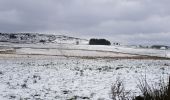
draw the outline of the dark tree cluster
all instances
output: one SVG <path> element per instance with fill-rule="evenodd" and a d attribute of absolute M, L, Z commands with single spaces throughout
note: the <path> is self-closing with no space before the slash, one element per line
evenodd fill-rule
<path fill-rule="evenodd" d="M 10 34 L 9 37 L 11 39 L 16 39 L 18 37 L 14 34 Z"/>
<path fill-rule="evenodd" d="M 110 41 L 109 41 L 105 39 L 90 39 L 89 44 L 90 45 L 111 45 Z"/>
<path fill-rule="evenodd" d="M 159 49 L 163 48 L 168 49 L 168 46 L 162 45 L 152 45 L 151 48 L 155 49 Z"/>
<path fill-rule="evenodd" d="M 45 40 L 40 40 L 39 42 L 43 43 L 47 42 Z"/>

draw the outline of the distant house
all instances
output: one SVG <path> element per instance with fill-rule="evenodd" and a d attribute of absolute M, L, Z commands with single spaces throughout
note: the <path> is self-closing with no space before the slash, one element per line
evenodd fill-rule
<path fill-rule="evenodd" d="M 152 45 L 151 48 L 156 49 L 160 49 L 164 50 L 170 48 L 168 46 L 162 45 Z"/>

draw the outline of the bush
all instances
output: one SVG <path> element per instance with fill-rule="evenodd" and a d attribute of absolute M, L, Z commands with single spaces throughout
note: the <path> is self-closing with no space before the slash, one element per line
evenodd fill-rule
<path fill-rule="evenodd" d="M 45 40 L 40 40 L 39 42 L 43 43 L 47 42 Z"/>
<path fill-rule="evenodd" d="M 16 34 L 10 34 L 9 37 L 11 39 L 16 39 L 18 37 L 14 35 Z"/>
<path fill-rule="evenodd" d="M 105 39 L 90 39 L 89 44 L 92 45 L 111 45 L 110 41 L 109 41 Z"/>
<path fill-rule="evenodd" d="M 111 96 L 112 100 L 130 100 L 129 95 L 130 95 L 130 91 L 126 91 L 124 85 L 122 81 L 118 79 L 119 80 L 116 80 L 115 84 L 112 85 L 111 90 Z"/>
<path fill-rule="evenodd" d="M 169 81 L 167 85 L 166 85 L 164 81 L 161 81 L 160 86 L 160 87 L 161 88 L 157 89 L 153 86 L 149 86 L 147 82 L 145 81 L 140 82 L 139 87 L 141 91 L 143 96 L 138 96 L 133 99 L 134 100 L 170 100 L 170 78 L 169 76 Z"/>
<path fill-rule="evenodd" d="M 159 83 L 159 85 L 160 83 L 159 88 L 155 88 L 157 87 L 153 85 L 149 85 L 146 81 L 146 79 L 140 80 L 139 79 L 139 84 L 138 86 L 140 87 L 138 87 L 140 90 L 142 94 L 142 95 L 137 96 L 133 97 L 130 96 L 131 92 L 130 91 L 126 91 L 125 89 L 122 81 L 118 80 L 116 82 L 112 87 L 111 90 L 111 94 L 112 100 L 170 100 L 170 78 L 169 76 L 169 80 L 167 85 L 163 80 Z"/>

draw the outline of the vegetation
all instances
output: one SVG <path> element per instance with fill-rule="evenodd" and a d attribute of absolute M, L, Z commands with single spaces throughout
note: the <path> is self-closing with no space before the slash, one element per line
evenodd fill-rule
<path fill-rule="evenodd" d="M 90 39 L 89 44 L 92 45 L 111 45 L 110 41 L 109 41 L 105 39 Z"/>
<path fill-rule="evenodd" d="M 45 40 L 40 40 L 39 42 L 43 43 L 47 42 Z"/>
<path fill-rule="evenodd" d="M 11 39 L 16 39 L 18 37 L 14 34 L 10 34 L 9 37 Z"/>
<path fill-rule="evenodd" d="M 130 100 L 130 98 L 128 97 L 130 93 L 130 91 L 126 91 L 124 86 L 123 82 L 118 79 L 115 84 L 112 85 L 111 92 L 111 96 L 112 100 Z"/>
<path fill-rule="evenodd" d="M 169 80 L 167 85 L 164 81 L 161 81 L 159 87 L 161 88 L 156 88 L 156 86 L 152 86 L 148 85 L 148 82 L 147 84 L 146 80 L 139 81 L 139 88 L 142 94 L 142 95 L 137 96 L 133 97 L 129 97 L 130 92 L 129 91 L 125 91 L 125 89 L 122 81 L 118 81 L 112 86 L 111 90 L 112 100 L 170 100 L 170 78 L 169 76 Z"/>
<path fill-rule="evenodd" d="M 160 48 L 168 49 L 168 46 L 162 45 L 152 45 L 151 48 L 156 49 L 162 49 Z"/>
<path fill-rule="evenodd" d="M 161 81 L 160 84 L 160 88 L 158 89 L 153 86 L 148 85 L 147 82 L 144 81 L 140 82 L 139 87 L 139 88 L 141 91 L 143 96 L 138 96 L 133 99 L 136 100 L 170 100 L 170 78 L 169 76 L 169 81 L 167 85 L 166 84 L 164 81 Z"/>

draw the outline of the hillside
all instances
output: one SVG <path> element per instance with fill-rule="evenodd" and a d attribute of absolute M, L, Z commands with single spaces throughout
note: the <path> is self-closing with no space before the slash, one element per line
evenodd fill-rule
<path fill-rule="evenodd" d="M 0 51 L 3 55 L 3 53 L 8 53 L 20 55 L 20 54 L 29 55 L 47 55 L 54 56 L 81 57 L 99 57 L 106 58 L 110 57 L 112 58 L 121 57 L 125 58 L 129 57 L 136 58 L 148 58 L 153 57 L 153 58 L 157 57 L 166 58 L 170 58 L 170 50 L 148 49 L 150 48 L 139 48 L 127 46 L 116 46 L 110 45 L 112 46 L 100 45 L 88 45 L 88 41 L 89 40 L 72 37 L 60 35 L 53 35 L 43 34 L 33 33 L 35 34 L 29 33 L 0 33 L 0 47 L 1 47 Z"/>
<path fill-rule="evenodd" d="M 164 80 L 165 84 L 168 76 L 170 76 L 170 64 L 169 60 L 170 56 L 170 50 L 166 50 L 143 48 L 132 47 L 128 46 L 88 45 L 88 40 L 71 37 L 60 35 L 32 34 L 22 33 L 14 34 L 6 33 L 0 33 L 0 38 L 0 100 L 112 100 L 112 89 L 114 85 L 118 80 L 122 81 L 125 91 L 125 93 L 128 92 L 128 97 L 133 96 L 137 96 L 142 94 L 139 88 L 138 89 L 140 79 L 144 79 L 145 77 L 145 82 L 148 82 L 147 85 L 155 84 L 155 87 L 159 86 L 160 79 Z"/>
<path fill-rule="evenodd" d="M 23 43 L 21 44 L 26 43 L 26 44 L 37 43 L 54 43 L 65 44 L 63 43 L 70 44 L 77 44 L 75 43 L 83 44 L 87 44 L 88 42 L 88 40 L 84 39 L 77 38 L 61 35 L 50 35 L 46 34 L 30 33 L 0 33 L 0 42 L 18 43 Z"/>

